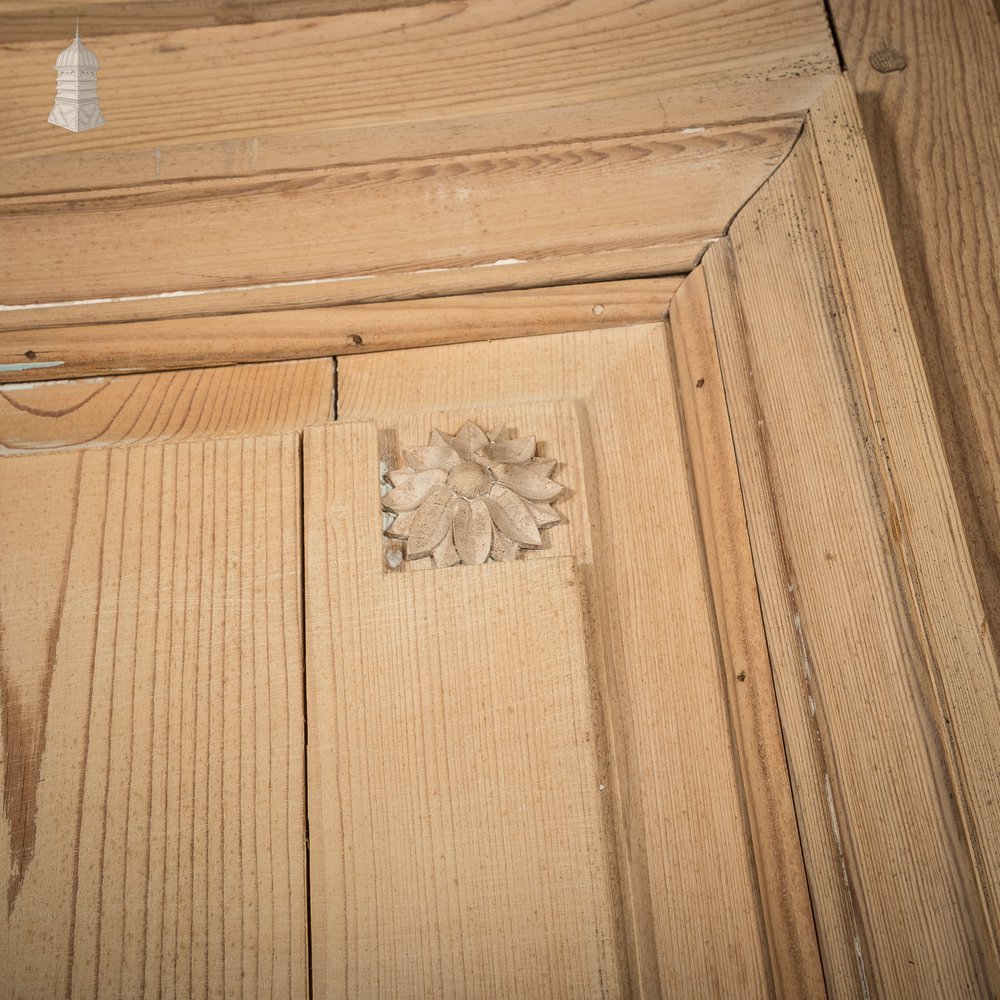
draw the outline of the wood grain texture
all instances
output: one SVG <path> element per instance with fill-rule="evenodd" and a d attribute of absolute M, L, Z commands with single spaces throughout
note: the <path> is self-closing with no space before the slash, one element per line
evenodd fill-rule
<path fill-rule="evenodd" d="M 994 630 L 995 650 L 1000 654 L 1000 344 L 998 337 L 1000 249 L 1000 140 L 996 111 L 1000 104 L 1000 23 L 997 6 L 988 0 L 965 0 L 961 3 L 831 0 L 830 7 L 849 74 L 858 92 L 861 113 L 886 206 L 889 225 L 931 390 L 979 586 Z M 906 64 L 900 72 L 879 72 L 874 66 L 897 65 Z"/>
<path fill-rule="evenodd" d="M 43 310 L 46 323 L 63 323 L 67 308 L 91 321 L 107 317 L 107 306 L 126 301 L 129 317 L 233 310 L 253 293 L 260 309 L 277 285 L 283 298 L 303 288 L 312 303 L 327 304 L 685 272 L 786 154 L 801 125 L 796 118 L 699 130 L 635 135 L 415 159 L 274 173 L 264 176 L 155 184 L 133 189 L 9 198 L 0 203 L 0 240 L 10 252 L 0 283 L 0 301 L 8 321 Z"/>
<path fill-rule="evenodd" d="M 522 0 L 500 5 L 482 2 L 455 3 L 447 0 L 293 20 L 105 36 L 94 49 L 100 60 L 99 93 L 109 128 L 73 136 L 72 150 L 161 149 L 174 145 L 387 126 L 522 113 L 655 94 L 668 103 L 654 117 L 658 130 L 772 116 L 788 107 L 782 91 L 792 89 L 799 112 L 809 105 L 795 81 L 836 72 L 836 59 L 823 11 L 811 0 L 780 0 L 762 6 L 745 0 L 722 0 L 707 13 L 695 0 L 654 0 L 638 9 L 626 0 L 573 0 L 554 6 L 541 0 Z M 5 53 L 2 79 L 8 96 L 4 159 L 67 151 L 65 140 L 34 109 L 51 105 L 58 41 L 12 44 Z M 748 87 L 759 112 L 747 114 L 740 90 Z M 72 21 L 66 21 L 64 45 L 72 39 Z"/>
<path fill-rule="evenodd" d="M 1000 873 L 999 701 L 997 668 L 930 397 L 850 83 L 844 79 L 810 113 L 804 139 L 704 260 L 764 616 L 828 988 L 839 996 L 991 996 L 997 991 L 997 896 Z"/>
<path fill-rule="evenodd" d="M 370 997 L 569 996 L 617 997 L 629 994 L 616 923 L 621 920 L 605 818 L 602 740 L 586 654 L 580 594 L 572 559 L 562 558 L 414 573 L 384 573 L 380 525 L 378 433 L 373 422 L 307 429 L 304 439 L 309 747 L 309 784 L 313 985 L 318 996 Z"/>
<path fill-rule="evenodd" d="M 658 321 L 664 316 L 679 278 L 610 281 L 503 292 L 409 300 L 401 302 L 168 319 L 144 322 L 104 322 L 99 325 L 48 327 L 9 332 L 0 341 L 0 382 L 50 377 L 54 370 L 67 377 L 160 369 L 190 365 L 214 365 L 295 357 L 308 358 L 509 337 L 519 337 Z M 46 310 L 27 314 L 44 324 Z M 15 369 L 3 372 L 5 363 Z"/>
<path fill-rule="evenodd" d="M 0 5 L 0 16 L 6 44 L 46 39 L 62 43 L 77 16 L 88 39 L 109 35 L 143 32 L 165 32 L 203 27 L 250 24 L 297 18 L 315 17 L 382 9 L 391 6 L 420 6 L 429 0 L 286 0 L 223 0 L 216 2 L 201 0 L 92 0 L 79 4 L 26 2 L 22 0 L 4 0 Z"/>
<path fill-rule="evenodd" d="M 251 178 L 283 171 L 308 171 L 332 166 L 360 166 L 405 158 L 423 160 L 458 156 L 475 151 L 498 151 L 585 140 L 697 129 L 719 124 L 801 118 L 806 108 L 836 74 L 832 73 L 788 77 L 777 88 L 773 81 L 745 78 L 741 86 L 725 93 L 724 102 L 715 99 L 719 91 L 703 88 L 632 94 L 619 97 L 598 96 L 584 102 L 463 116 L 328 127 L 290 134 L 267 134 L 228 139 L 208 138 L 198 142 L 180 140 L 147 148 L 99 148 L 74 151 L 70 168 L 64 151 L 0 159 L 0 196 L 43 195 L 139 187 L 155 183 L 226 177 Z"/>
<path fill-rule="evenodd" d="M 299 600 L 299 453 L 296 438 L 290 437 L 81 452 L 0 459 L 0 709 L 2 810 L 0 816 L 0 997 L 266 996 L 305 997 L 307 990 L 302 657 Z"/>
<path fill-rule="evenodd" d="M 0 455 L 59 449 L 147 443 L 220 437 L 268 435 L 331 420 L 333 404 L 333 361 L 326 359 L 140 375 L 17 384 L 0 387 Z"/>
<path fill-rule="evenodd" d="M 812 0 L 721 0 L 708 12 L 693 0 L 653 0 L 637 8 L 628 0 L 522 0 L 502 5 L 477 0 L 412 4 L 271 22 L 102 36 L 99 86 L 107 127 L 73 136 L 72 150 L 36 110 L 51 101 L 53 42 L 11 44 L 0 71 L 10 117 L 0 168 L 0 240 L 11 250 L 0 291 L 0 313 L 8 328 L 35 325 L 39 305 L 49 326 L 407 298 L 684 272 L 788 151 L 809 103 L 837 69 L 823 10 Z"/>
<path fill-rule="evenodd" d="M 772 982 L 738 765 L 735 756 L 718 642 L 670 364 L 663 324 L 341 358 L 340 365 L 340 419 L 378 421 L 379 427 L 430 416 L 429 407 L 464 409 L 474 416 L 484 408 L 572 401 L 580 427 L 592 550 L 573 550 L 585 599 L 588 654 L 593 664 L 608 740 L 610 798 L 622 884 L 627 940 L 637 971 L 633 993 L 638 996 L 699 996 L 708 988 L 719 996 L 767 996 Z"/>
<path fill-rule="evenodd" d="M 682 406 L 724 664 L 724 674 L 742 771 L 776 995 L 791 998 L 827 996 L 799 837 L 747 526 L 704 273 L 699 267 L 684 282 L 671 302 L 670 328 L 676 361 L 678 393 Z"/>

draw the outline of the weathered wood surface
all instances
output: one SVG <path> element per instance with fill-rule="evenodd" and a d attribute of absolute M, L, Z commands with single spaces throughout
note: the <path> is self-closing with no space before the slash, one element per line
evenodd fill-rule
<path fill-rule="evenodd" d="M 686 271 L 787 152 L 807 106 L 837 69 L 823 10 L 812 0 L 787 0 L 767 5 L 725 0 L 710 12 L 691 0 L 656 0 L 638 10 L 624 0 L 577 0 L 554 7 L 539 0 L 497 5 L 482 0 L 467 4 L 430 3 L 273 22 L 101 36 L 100 94 L 108 126 L 70 137 L 44 122 L 54 82 L 52 41 L 12 44 L 0 70 L 9 116 L 0 168 L 0 239 L 10 251 L 0 295 L 7 328 L 33 323 L 42 303 L 48 325 L 259 309 L 298 304 L 325 305 Z"/>
<path fill-rule="evenodd" d="M 704 274 L 700 267 L 686 279 L 671 302 L 670 331 L 676 361 L 678 394 L 682 404 L 689 456 L 701 518 L 701 526 L 724 667 L 724 676 L 742 775 L 771 963 L 777 996 L 819 998 L 826 991 L 793 801 L 737 466 Z"/>
<path fill-rule="evenodd" d="M 1000 316 L 1000 130 L 1000 23 L 997 6 L 988 0 L 967 0 L 952 4 L 923 0 L 831 0 L 830 7 L 849 75 L 859 95 L 861 113 L 886 206 L 889 226 L 935 405 L 977 577 L 991 623 L 995 648 L 1000 655 L 1000 338 L 997 333 Z"/>
<path fill-rule="evenodd" d="M 69 308 L 93 321 L 107 317 L 106 306 L 127 301 L 129 318 L 263 307 L 271 302 L 275 284 L 284 301 L 301 288 L 311 301 L 326 304 L 684 272 L 786 154 L 800 127 L 799 119 L 706 128 L 695 134 L 658 132 L 417 159 L 398 157 L 377 163 L 198 181 L 151 184 L 140 188 L 11 197 L 0 201 L 0 240 L 10 252 L 0 282 L 0 302 L 9 324 L 43 310 L 46 323 L 60 323 Z"/>
<path fill-rule="evenodd" d="M 390 126 L 401 129 L 396 153 L 412 145 L 413 134 L 404 127 L 422 122 L 434 130 L 447 120 L 469 119 L 543 111 L 559 135 L 557 110 L 657 94 L 663 104 L 645 100 L 642 114 L 660 130 L 787 114 L 808 107 L 809 79 L 836 71 L 836 58 L 822 10 L 811 0 L 784 0 L 764 6 L 741 0 L 723 0 L 708 13 L 692 0 L 654 0 L 639 12 L 624 0 L 573 0 L 553 8 L 540 0 L 521 0 L 501 5 L 480 2 L 400 4 L 303 19 L 105 36 L 93 47 L 100 60 L 99 90 L 109 127 L 68 137 L 32 110 L 51 105 L 58 40 L 11 44 L 4 62 L 4 82 L 10 84 L 4 159 L 67 152 L 66 139 L 72 140 L 74 153 L 136 148 L 148 151 L 150 171 L 142 180 L 157 180 L 152 150 L 232 139 L 230 171 L 239 163 L 240 141 L 331 131 L 380 129 L 383 143 L 395 145 Z M 573 129 L 577 138 L 613 135 L 623 123 L 620 117 L 597 131 Z M 515 122 L 509 120 L 496 148 L 510 148 Z M 55 16 L 69 45 L 76 7 L 68 20 Z"/>
<path fill-rule="evenodd" d="M 834 996 L 992 996 L 998 991 L 997 917 L 1000 888 L 1000 694 L 997 667 L 937 424 L 853 93 L 845 78 L 810 113 L 803 140 L 704 260 L 771 659 L 828 987 Z"/>
<path fill-rule="evenodd" d="M 0 459 L 0 739 L 2 743 L 0 839 L 0 997 L 265 996 L 279 998 L 307 996 L 307 946 L 299 538 L 298 443 L 290 437 L 117 449 Z"/>
<path fill-rule="evenodd" d="M 160 32 L 225 25 L 242 25 L 289 19 L 327 16 L 359 11 L 380 10 L 390 6 L 419 6 L 428 0 L 282 0 L 223 0 L 216 2 L 201 0 L 89 0 L 75 5 L 57 1 L 42 4 L 36 0 L 3 0 L 0 4 L 0 18 L 6 43 L 51 39 L 56 43 L 65 41 L 67 30 L 78 16 L 88 38 L 139 32 Z"/>
<path fill-rule="evenodd" d="M 43 327 L 14 332 L 0 338 L 0 382 L 51 378 L 56 371 L 62 377 L 152 370 L 198 365 L 229 365 L 239 361 L 260 361 L 290 357 L 311 358 L 439 344 L 605 328 L 662 320 L 679 277 L 613 281 L 341 307 L 283 310 L 136 322 L 103 322 L 99 325 L 44 327 L 45 309 L 30 314 Z M 110 305 L 105 320 L 116 310 Z M 128 303 L 117 307 L 127 312 Z"/>
<path fill-rule="evenodd" d="M 584 483 L 592 548 L 571 550 L 579 565 L 588 639 L 608 740 L 610 798 L 630 953 L 636 966 L 636 996 L 699 996 L 710 982 L 719 996 L 769 996 L 773 980 L 727 699 L 722 658 L 702 552 L 697 508 L 691 485 L 663 324 L 341 358 L 339 366 L 341 420 L 376 420 L 380 428 L 429 421 L 438 410 L 465 410 L 473 420 L 486 408 L 532 407 L 560 400 L 572 401 L 581 432 Z M 371 521 L 372 545 L 377 543 L 377 523 Z"/>
<path fill-rule="evenodd" d="M 403 574 L 384 571 L 379 492 L 379 441 L 375 423 L 341 424 L 307 431 L 304 438 L 307 666 L 312 957 L 315 995 L 353 997 L 630 996 L 619 890 L 606 819 L 606 763 L 586 644 L 580 585 L 572 558 L 555 558 Z"/>
<path fill-rule="evenodd" d="M 0 455 L 72 448 L 152 443 L 165 441 L 274 434 L 333 419 L 333 360 L 323 359 L 163 373 L 18 384 L 0 386 Z"/>

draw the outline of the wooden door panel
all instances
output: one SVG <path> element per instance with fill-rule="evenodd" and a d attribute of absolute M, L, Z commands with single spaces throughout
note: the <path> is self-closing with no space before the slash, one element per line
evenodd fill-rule
<path fill-rule="evenodd" d="M 303 997 L 307 994 L 303 699 L 300 610 L 298 442 L 289 436 L 0 459 L 0 663 L 3 808 L 0 819 L 0 996 L 9 997 L 262 996 Z"/>
<path fill-rule="evenodd" d="M 720 996 L 766 996 L 771 991 L 772 971 L 728 701 L 695 500 L 663 323 L 621 329 L 342 358 L 339 369 L 339 412 L 342 421 L 374 420 L 387 440 L 417 433 L 418 444 L 444 410 L 469 417 L 516 410 L 518 432 L 531 433 L 528 421 L 558 403 L 567 422 L 578 426 L 582 468 L 559 467 L 555 475 L 575 475 L 585 488 L 591 546 L 551 528 L 552 547 L 570 542 L 584 601 L 584 620 L 609 755 L 608 797 L 615 835 L 608 843 L 617 857 L 631 978 L 637 995 L 701 995 L 709 982 Z M 807 898 L 792 907 L 808 919 L 789 928 L 798 952 L 797 981 L 822 983 Z M 368 464 L 364 521 L 373 553 L 381 551 L 373 511 L 377 504 L 375 470 L 364 452 L 340 459 Z M 474 566 L 418 574 L 472 581 Z M 393 607 L 379 606 L 380 616 L 366 626 L 395 629 Z M 519 618 L 531 621 L 531 594 L 524 593 Z M 368 948 L 379 939 L 377 923 L 369 930 Z M 410 670 L 421 670 L 420 658 L 410 654 Z M 347 538 L 355 528 L 343 522 L 338 530 Z M 380 669 L 357 658 L 355 669 Z M 544 553 L 534 555 L 538 563 L 553 559 Z M 310 692 L 310 730 L 315 716 Z"/>
<path fill-rule="evenodd" d="M 605 768 L 576 567 L 567 556 L 411 574 L 387 571 L 381 534 L 378 433 L 373 422 L 306 431 L 305 442 L 306 595 L 308 670 L 310 846 L 314 989 L 319 996 L 385 997 L 550 996 L 628 996 L 613 855 L 608 846 Z"/>

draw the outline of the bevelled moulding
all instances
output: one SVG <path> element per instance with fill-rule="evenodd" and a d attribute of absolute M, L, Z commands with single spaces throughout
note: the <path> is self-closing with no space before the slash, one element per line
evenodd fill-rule
<path fill-rule="evenodd" d="M 551 479 L 557 460 L 537 457 L 535 437 L 513 438 L 505 426 L 486 433 L 476 423 L 468 422 L 453 436 L 434 429 L 427 446 L 404 449 L 407 466 L 387 473 L 393 488 L 381 499 L 385 509 L 396 515 L 385 535 L 406 540 L 406 559 L 413 560 L 430 556 L 437 567 L 514 560 L 522 548 L 539 548 L 542 544 L 541 532 L 563 520 L 550 504 L 564 492 L 564 487 Z"/>

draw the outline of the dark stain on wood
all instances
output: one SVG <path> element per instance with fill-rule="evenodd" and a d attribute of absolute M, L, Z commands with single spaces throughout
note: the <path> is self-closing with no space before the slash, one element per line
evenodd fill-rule
<path fill-rule="evenodd" d="M 7 895 L 8 916 L 12 913 L 28 867 L 34 856 L 37 828 L 37 799 L 41 765 L 45 749 L 49 696 L 56 658 L 69 577 L 69 569 L 79 504 L 82 454 L 77 460 L 66 545 L 60 569 L 58 592 L 46 636 L 42 667 L 36 691 L 23 684 L 23 677 L 16 678 L 11 664 L 3 657 L 0 661 L 0 717 L 3 731 L 4 775 L 3 809 L 10 828 L 11 870 Z M 12 623 L 0 621 L 0 634 L 8 635 Z M 45 572 L 56 569 L 46 565 Z M 28 673 L 29 681 L 36 675 Z"/>

